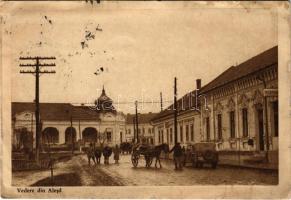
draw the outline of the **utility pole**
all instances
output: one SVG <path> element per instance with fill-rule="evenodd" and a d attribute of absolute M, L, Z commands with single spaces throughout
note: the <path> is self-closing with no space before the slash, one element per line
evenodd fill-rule
<path fill-rule="evenodd" d="M 136 123 L 135 117 L 133 117 L 133 131 L 134 135 L 133 140 L 134 144 L 136 140 L 136 127 L 135 123 Z"/>
<path fill-rule="evenodd" d="M 74 143 L 73 128 L 73 119 L 72 114 L 71 112 L 70 121 L 70 130 L 72 145 L 72 154 L 74 154 Z"/>
<path fill-rule="evenodd" d="M 162 92 L 160 92 L 160 101 L 161 107 L 161 111 L 163 111 L 163 103 Z"/>
<path fill-rule="evenodd" d="M 82 139 L 81 138 L 81 131 L 80 122 L 80 118 L 79 120 L 78 127 L 79 131 L 78 129 L 79 133 L 79 137 L 78 144 L 80 153 L 82 149 L 81 144 Z"/>
<path fill-rule="evenodd" d="M 53 57 L 42 57 L 36 56 L 38 57 L 21 57 L 18 59 L 23 60 L 27 60 L 34 61 L 34 63 L 32 64 L 21 64 L 18 66 L 23 67 L 34 67 L 36 68 L 32 71 L 33 70 L 20 70 L 20 73 L 35 74 L 36 79 L 35 80 L 35 108 L 36 128 L 36 151 L 35 158 L 37 163 L 39 163 L 40 143 L 40 137 L 41 139 L 40 130 L 40 118 L 39 99 L 39 78 L 40 74 L 46 74 L 55 73 L 54 69 L 50 71 L 46 70 L 40 70 L 40 67 L 55 67 L 55 63 L 51 63 L 47 64 L 46 63 L 42 63 L 39 61 L 46 60 L 54 60 L 57 58 Z"/>
<path fill-rule="evenodd" d="M 139 141 L 139 135 L 138 120 L 138 111 L 137 107 L 138 105 L 138 101 L 135 101 L 135 106 L 136 114 L 135 112 L 136 118 L 136 131 L 137 133 L 136 138 L 138 144 Z"/>
<path fill-rule="evenodd" d="M 175 135 L 174 139 L 175 145 L 178 142 L 177 137 L 177 116 L 178 112 L 177 105 L 177 79 L 175 76 L 174 83 L 174 137 Z"/>
<path fill-rule="evenodd" d="M 265 127 L 266 135 L 265 133 L 266 147 L 266 161 L 268 164 L 269 160 L 269 138 L 268 121 L 268 116 L 267 101 L 267 97 L 264 93 L 264 106 L 265 122 Z M 263 75 L 258 75 L 257 78 L 258 80 L 262 81 L 264 88 L 264 90 L 268 88 L 267 87 L 266 81 Z"/>

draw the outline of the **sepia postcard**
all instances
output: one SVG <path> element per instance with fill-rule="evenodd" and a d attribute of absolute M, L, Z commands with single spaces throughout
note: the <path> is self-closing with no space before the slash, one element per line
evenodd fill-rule
<path fill-rule="evenodd" d="M 290 6 L 288 2 L 219 2 L 163 1 L 1 1 L 1 136 L 1 194 L 3 198 L 142 198 L 152 199 L 169 198 L 181 199 L 186 198 L 215 199 L 233 198 L 250 199 L 291 198 L 291 118 Z"/>

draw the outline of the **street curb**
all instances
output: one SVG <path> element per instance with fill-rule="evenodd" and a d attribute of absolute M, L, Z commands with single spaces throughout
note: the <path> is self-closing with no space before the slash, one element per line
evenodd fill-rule
<path fill-rule="evenodd" d="M 257 166 L 243 165 L 230 164 L 226 163 L 218 163 L 219 166 L 225 166 L 229 167 L 242 168 L 254 169 L 259 170 L 273 171 L 277 171 L 279 170 L 275 168 L 259 167 Z"/>

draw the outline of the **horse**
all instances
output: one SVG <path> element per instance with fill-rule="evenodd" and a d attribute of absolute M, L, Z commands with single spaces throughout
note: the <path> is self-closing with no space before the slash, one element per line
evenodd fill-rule
<path fill-rule="evenodd" d="M 112 154 L 112 148 L 108 146 L 105 146 L 103 150 L 104 162 L 104 164 L 109 164 L 109 158 Z"/>
<path fill-rule="evenodd" d="M 102 148 L 96 148 L 94 152 L 94 154 L 97 164 L 100 164 L 102 153 L 103 152 Z"/>
<path fill-rule="evenodd" d="M 132 144 L 128 142 L 124 142 L 120 144 L 120 148 L 123 154 L 126 154 L 124 153 L 130 154 L 131 153 L 132 145 Z"/>
<path fill-rule="evenodd" d="M 169 151 L 169 145 L 165 143 L 155 146 L 151 149 L 146 150 L 144 154 L 146 162 L 146 167 L 150 167 L 151 164 L 150 159 L 156 158 L 155 159 L 155 168 L 157 168 L 157 165 L 158 161 L 161 169 L 162 167 L 160 159 L 161 152 L 164 151 L 164 153 L 168 153 Z"/>

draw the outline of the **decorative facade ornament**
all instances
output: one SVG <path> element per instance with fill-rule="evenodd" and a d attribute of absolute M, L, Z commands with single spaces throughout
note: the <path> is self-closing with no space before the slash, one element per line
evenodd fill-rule
<path fill-rule="evenodd" d="M 235 103 L 233 99 L 234 98 L 230 98 L 228 102 L 227 107 L 229 110 L 230 111 L 236 110 L 235 109 Z"/>
<path fill-rule="evenodd" d="M 216 113 L 222 113 L 224 106 L 220 103 L 222 102 L 218 102 L 216 105 L 215 109 L 216 111 Z"/>
<path fill-rule="evenodd" d="M 263 104 L 264 98 L 262 93 L 258 90 L 256 90 L 253 94 L 252 101 L 253 99 L 253 103 L 254 105 L 259 104 Z"/>
<path fill-rule="evenodd" d="M 247 94 L 243 94 L 241 95 L 240 96 L 238 101 L 238 105 L 239 104 L 241 108 L 247 108 L 248 107 L 249 99 L 246 95 Z"/>

